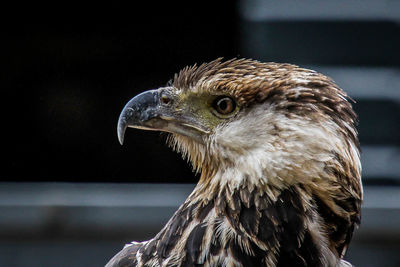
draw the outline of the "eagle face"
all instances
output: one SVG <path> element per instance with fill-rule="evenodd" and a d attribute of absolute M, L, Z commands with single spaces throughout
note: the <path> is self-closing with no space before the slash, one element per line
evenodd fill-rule
<path fill-rule="evenodd" d="M 345 264 L 341 260 L 350 241 L 354 228 L 360 222 L 360 207 L 362 198 L 361 171 L 357 133 L 355 126 L 357 118 L 345 93 L 329 78 L 319 73 L 289 64 L 265 63 L 248 59 L 236 59 L 225 61 L 218 59 L 211 62 L 182 69 L 167 86 L 144 92 L 128 102 L 121 113 L 118 124 L 118 137 L 122 145 L 125 131 L 127 127 L 169 132 L 168 143 L 190 161 L 197 172 L 201 172 L 200 180 L 193 192 L 162 231 L 152 240 L 141 248 L 135 246 L 136 262 L 142 260 L 140 253 L 152 254 L 153 266 L 183 266 L 190 254 L 192 263 L 208 266 L 223 266 L 228 265 L 245 266 L 250 257 L 254 266 L 284 266 L 283 262 L 307 266 L 316 265 L 330 266 Z M 211 246 L 221 246 L 220 256 L 209 256 Z M 195 250 L 187 247 L 189 242 L 198 242 Z M 245 262 L 241 262 L 236 249 L 245 255 Z M 194 241 L 191 235 L 204 234 Z M 146 252 L 151 247 L 158 251 Z"/>
<path fill-rule="evenodd" d="M 302 179 L 314 180 L 323 178 L 330 175 L 325 164 L 341 154 L 359 176 L 360 168 L 357 134 L 355 128 L 356 116 L 345 92 L 335 85 L 331 79 L 316 72 L 288 64 L 266 63 L 245 59 L 224 61 L 218 59 L 209 63 L 185 68 L 178 74 L 168 86 L 142 93 L 128 103 L 121 114 L 118 126 L 118 134 L 121 144 L 126 127 L 170 132 L 169 144 L 190 160 L 195 170 L 207 173 L 232 169 L 238 170 L 241 174 L 233 174 L 234 177 L 253 177 L 255 183 L 273 183 L 277 187 L 297 182 Z"/>

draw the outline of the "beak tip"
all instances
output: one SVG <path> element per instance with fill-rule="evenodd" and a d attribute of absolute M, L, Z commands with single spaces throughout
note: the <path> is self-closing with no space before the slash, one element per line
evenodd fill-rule
<path fill-rule="evenodd" d="M 156 107 L 157 108 L 159 95 L 158 94 L 158 90 L 149 90 L 151 91 L 146 91 L 136 96 L 129 101 L 125 106 L 120 114 L 118 121 L 117 132 L 119 142 L 122 146 L 124 142 L 124 135 L 127 128 L 139 125 L 144 121 L 148 120 L 153 115 L 149 114 L 149 109 L 151 110 Z"/>
<path fill-rule="evenodd" d="M 118 138 L 120 145 L 123 145 L 124 141 L 124 138 L 122 137 L 118 137 Z"/>
<path fill-rule="evenodd" d="M 122 123 L 122 122 L 121 118 L 120 118 L 117 129 L 117 134 L 119 143 L 122 145 L 123 145 L 124 141 L 124 135 L 127 127 L 125 123 Z"/>

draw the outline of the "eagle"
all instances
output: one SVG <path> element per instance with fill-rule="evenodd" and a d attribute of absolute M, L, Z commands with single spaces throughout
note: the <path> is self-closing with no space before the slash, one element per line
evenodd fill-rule
<path fill-rule="evenodd" d="M 246 266 L 352 266 L 343 259 L 355 229 L 360 223 L 360 208 L 363 196 L 361 177 L 360 150 L 356 127 L 357 117 L 352 108 L 351 99 L 332 79 L 315 71 L 284 63 L 262 62 L 251 59 L 237 59 L 225 60 L 220 58 L 210 62 L 183 68 L 165 87 L 143 92 L 129 101 L 121 112 L 117 127 L 119 142 L 123 143 L 125 131 L 128 127 L 168 133 L 167 143 L 191 163 L 195 172 L 200 173 L 198 184 L 161 231 L 149 241 L 129 243 L 107 263 L 106 267 L 115 266 Z"/>

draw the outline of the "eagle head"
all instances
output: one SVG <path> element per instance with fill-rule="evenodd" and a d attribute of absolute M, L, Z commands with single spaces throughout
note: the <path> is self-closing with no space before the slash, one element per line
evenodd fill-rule
<path fill-rule="evenodd" d="M 194 264 L 249 266 L 292 266 L 345 266 L 345 262 L 341 260 L 351 239 L 353 231 L 360 221 L 360 207 L 362 199 L 361 168 L 356 126 L 357 118 L 346 94 L 329 78 L 317 72 L 289 64 L 267 63 L 246 59 L 218 60 L 182 69 L 167 86 L 141 93 L 128 102 L 121 113 L 118 124 L 118 136 L 122 145 L 125 131 L 129 127 L 169 133 L 168 143 L 190 161 L 196 171 L 201 172 L 200 180 L 192 193 L 158 235 L 150 241 L 128 246 L 110 262 L 120 262 L 133 257 L 136 263 L 158 261 L 161 266 L 188 266 Z"/>
<path fill-rule="evenodd" d="M 122 144 L 126 127 L 169 132 L 169 145 L 189 159 L 195 170 L 202 173 L 200 182 L 208 186 L 217 187 L 225 185 L 236 187 L 246 183 L 254 185 L 271 185 L 277 188 L 283 188 L 297 183 L 305 184 L 317 189 L 332 180 L 337 179 L 338 174 L 354 177 L 354 183 L 359 182 L 361 169 L 359 157 L 359 145 L 355 126 L 357 118 L 345 92 L 338 87 L 331 79 L 319 73 L 289 64 L 263 63 L 248 59 L 236 59 L 225 61 L 218 59 L 198 66 L 187 67 L 180 71 L 166 87 L 144 92 L 127 103 L 120 116 L 118 126 L 118 137 Z"/>

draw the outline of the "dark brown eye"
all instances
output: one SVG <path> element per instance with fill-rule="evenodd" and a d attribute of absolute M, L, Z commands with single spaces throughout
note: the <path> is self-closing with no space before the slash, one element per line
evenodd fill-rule
<path fill-rule="evenodd" d="M 233 112 L 236 108 L 236 104 L 232 98 L 225 96 L 224 96 L 216 99 L 213 104 L 213 108 L 220 114 L 223 115 L 227 115 Z"/>

